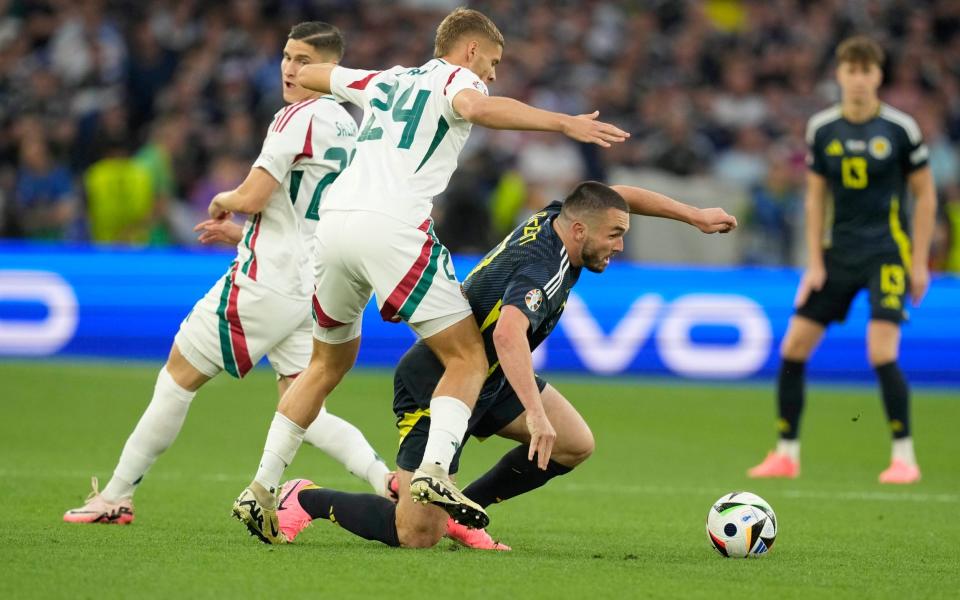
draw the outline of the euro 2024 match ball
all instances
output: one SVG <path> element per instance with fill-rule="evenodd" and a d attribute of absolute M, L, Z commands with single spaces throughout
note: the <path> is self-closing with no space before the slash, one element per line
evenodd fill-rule
<path fill-rule="evenodd" d="M 707 515 L 706 530 L 708 538 L 714 548 L 724 557 L 741 558 L 763 556 L 772 548 L 778 532 L 778 524 L 776 516 L 770 504 L 757 495 L 749 492 L 732 492 L 721 497 L 712 505 Z"/>

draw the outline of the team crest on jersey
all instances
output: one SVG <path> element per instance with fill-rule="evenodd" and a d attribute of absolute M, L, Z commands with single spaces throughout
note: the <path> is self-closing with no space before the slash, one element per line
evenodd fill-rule
<path fill-rule="evenodd" d="M 835 139 L 826 147 L 825 152 L 827 156 L 841 156 L 844 154 L 843 147 L 841 143 L 838 139 Z"/>
<path fill-rule="evenodd" d="M 529 310 L 533 312 L 538 311 L 542 304 L 543 298 L 543 292 L 539 289 L 532 289 L 525 295 L 525 303 Z"/>
<path fill-rule="evenodd" d="M 870 155 L 879 160 L 887 158 L 891 153 L 891 143 L 885 136 L 876 136 L 870 139 L 868 148 Z"/>

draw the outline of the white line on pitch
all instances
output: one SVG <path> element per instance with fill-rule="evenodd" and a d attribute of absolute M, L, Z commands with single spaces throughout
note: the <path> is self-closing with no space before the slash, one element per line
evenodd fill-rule
<path fill-rule="evenodd" d="M 795 488 L 768 492 L 771 497 L 779 496 L 796 499 L 862 501 L 936 503 L 960 503 L 960 495 L 947 493 L 892 492 L 878 491 L 834 491 Z M 681 487 L 652 485 L 590 484 L 556 481 L 548 489 L 572 493 L 597 492 L 631 495 L 694 495 L 715 498 L 719 488 Z M 192 475 L 176 471 L 162 471 L 148 474 L 146 480 L 177 481 L 187 480 L 209 482 L 230 482 L 240 484 L 249 482 L 249 475 L 234 473 L 211 473 L 199 475 Z M 7 478 L 53 479 L 60 480 L 87 480 L 95 471 L 66 470 L 44 471 L 0 469 L 0 477 Z M 341 471 L 317 473 L 323 479 L 316 479 L 328 485 L 340 485 L 360 481 Z M 291 478 L 303 475 L 291 471 Z"/>
<path fill-rule="evenodd" d="M 870 491 L 832 491 L 809 489 L 789 489 L 768 492 L 773 497 L 778 495 L 790 498 L 825 500 L 880 501 L 960 503 L 960 495 L 945 493 L 892 492 Z M 630 495 L 703 495 L 711 498 L 717 495 L 717 488 L 676 487 L 651 485 L 595 484 L 565 483 L 559 481 L 553 489 L 575 492 L 609 492 Z"/>

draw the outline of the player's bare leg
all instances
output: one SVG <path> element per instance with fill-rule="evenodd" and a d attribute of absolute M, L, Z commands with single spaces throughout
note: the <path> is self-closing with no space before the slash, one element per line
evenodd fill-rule
<path fill-rule="evenodd" d="M 781 346 L 782 361 L 778 381 L 778 409 L 779 413 L 778 426 L 780 437 L 776 449 L 768 453 L 764 461 L 748 470 L 748 476 L 755 478 L 794 478 L 800 475 L 800 465 L 799 424 L 804 404 L 804 391 L 806 363 L 821 341 L 825 332 L 825 327 L 820 323 L 796 314 L 791 319 Z"/>
<path fill-rule="evenodd" d="M 305 429 L 315 420 L 326 398 L 355 364 L 360 346 L 360 338 L 358 337 L 341 344 L 333 344 L 314 340 L 311 361 L 307 369 L 297 377 L 280 400 L 278 411 L 292 421 Z"/>
<path fill-rule="evenodd" d="M 245 524 L 252 535 L 269 544 L 285 543 L 286 539 L 280 530 L 276 513 L 280 479 L 284 470 L 293 459 L 303 440 L 307 428 L 317 417 L 325 399 L 355 363 L 360 344 L 359 336 L 340 344 L 330 344 L 315 339 L 310 363 L 305 371 L 298 376 L 281 400 L 268 434 L 259 469 L 254 480 L 241 494 L 234 503 L 232 512 L 233 516 Z"/>
<path fill-rule="evenodd" d="M 401 546 L 411 548 L 428 548 L 437 544 L 447 531 L 448 513 L 443 509 L 435 505 L 416 502 L 409 494 L 401 494 L 397 507 L 396 518 L 397 534 Z M 406 489 L 410 487 L 414 474 L 404 470 L 398 470 L 397 475 L 400 489 Z"/>
<path fill-rule="evenodd" d="M 445 371 L 436 388 L 430 404 L 430 429 L 422 462 L 410 481 L 410 492 L 414 502 L 434 504 L 442 508 L 456 521 L 469 527 L 485 528 L 489 520 L 484 510 L 460 491 L 449 478 L 450 465 L 466 433 L 467 424 L 486 376 L 488 365 L 482 340 L 474 318 L 471 313 L 455 324 L 424 340 L 444 366 Z"/>
<path fill-rule="evenodd" d="M 920 480 L 921 475 L 914 452 L 910 428 L 909 401 L 909 391 L 907 383 L 898 365 L 898 358 L 901 333 L 899 324 L 888 321 L 874 319 L 869 321 L 867 331 L 867 349 L 868 359 L 877 374 L 885 409 L 893 438 L 890 466 L 879 475 L 880 483 L 901 484 L 910 484 Z"/>
<path fill-rule="evenodd" d="M 540 394 L 547 416 L 557 433 L 557 437 L 551 455 L 551 460 L 571 469 L 579 465 L 592 455 L 595 448 L 595 439 L 587 423 L 576 409 L 556 388 L 548 384 Z M 531 436 L 526 419 L 526 413 L 522 413 L 513 421 L 497 433 L 498 436 L 517 441 L 523 444 L 530 444 Z M 531 465 L 536 466 L 534 461 Z"/>
<path fill-rule="evenodd" d="M 160 371 L 151 401 L 126 443 L 112 477 L 102 492 L 98 488 L 97 478 L 92 478 L 92 491 L 83 506 L 69 510 L 63 516 L 64 521 L 78 523 L 128 524 L 134 520 L 134 511 L 132 499 L 135 489 L 154 462 L 173 442 L 181 429 L 194 394 L 210 377 L 199 371 L 183 357 L 177 345 L 173 344 L 166 364 Z"/>
<path fill-rule="evenodd" d="M 305 430 L 304 441 L 320 450 L 343 465 L 351 474 L 369 483 L 376 493 L 385 497 L 392 497 L 392 493 L 388 488 L 390 473 L 389 469 L 358 428 L 349 422 L 329 412 L 322 406 L 317 417 Z M 290 376 L 278 375 L 278 398 L 282 398 L 299 374 Z"/>

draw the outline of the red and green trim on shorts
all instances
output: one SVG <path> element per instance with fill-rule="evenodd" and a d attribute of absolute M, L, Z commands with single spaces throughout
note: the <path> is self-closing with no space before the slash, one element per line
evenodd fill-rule
<path fill-rule="evenodd" d="M 252 369 L 253 365 L 248 349 L 242 324 L 239 317 L 238 297 L 240 289 L 236 282 L 237 263 L 235 262 L 225 278 L 217 313 L 219 318 L 219 335 L 224 368 L 233 377 L 242 378 Z"/>
<path fill-rule="evenodd" d="M 444 249 L 434 232 L 432 219 L 428 218 L 417 228 L 427 234 L 427 238 L 422 247 L 419 256 L 397 286 L 383 304 L 380 310 L 381 316 L 385 321 L 394 321 L 399 320 L 408 321 L 421 303 L 431 285 L 439 267 L 441 255 Z"/>
<path fill-rule="evenodd" d="M 251 217 L 251 225 L 247 230 L 242 242 L 249 252 L 249 255 L 240 271 L 256 282 L 258 267 L 255 252 L 255 246 L 261 229 L 262 213 L 257 213 Z"/>

